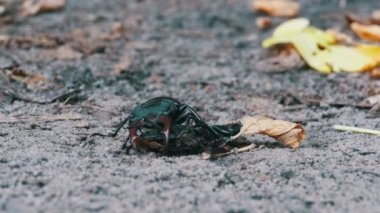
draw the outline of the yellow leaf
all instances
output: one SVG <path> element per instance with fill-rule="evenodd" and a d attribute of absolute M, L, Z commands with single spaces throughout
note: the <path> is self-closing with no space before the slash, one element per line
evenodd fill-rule
<path fill-rule="evenodd" d="M 360 52 L 368 57 L 369 57 L 376 61 L 376 63 L 380 64 L 380 46 L 368 45 L 360 45 L 356 47 Z"/>
<path fill-rule="evenodd" d="M 307 27 L 308 27 L 310 23 L 308 19 L 304 18 L 295 18 L 297 19 L 292 19 L 283 23 L 276 28 L 273 33 L 273 36 L 283 36 L 288 34 L 295 33 L 299 32 L 303 30 Z"/>
<path fill-rule="evenodd" d="M 342 71 L 351 72 L 358 72 L 365 71 L 376 66 L 376 62 L 371 58 L 363 54 L 357 49 L 353 47 L 348 47 L 340 45 L 332 45 L 328 51 L 324 51 L 321 53 L 325 54 L 325 62 L 331 66 L 333 71 L 338 72 Z"/>
<path fill-rule="evenodd" d="M 355 47 L 345 46 L 336 44 L 336 38 L 333 34 L 322 31 L 319 29 L 308 25 L 307 19 L 301 18 L 288 21 L 280 25 L 274 32 L 272 37 L 264 41 L 262 46 L 266 48 L 277 44 L 288 43 L 293 44 L 297 51 L 310 67 L 322 73 L 341 72 L 361 72 L 371 69 L 380 64 L 380 46 L 362 45 Z"/>
<path fill-rule="evenodd" d="M 300 35 L 295 35 L 294 38 L 293 44 L 296 48 L 299 53 L 309 66 L 323 73 L 329 73 L 332 71 L 330 67 L 323 61 L 318 56 L 320 53 L 320 48 L 326 48 L 326 47 L 318 43 L 318 41 L 313 37 L 311 37 L 307 34 L 298 34 Z"/>

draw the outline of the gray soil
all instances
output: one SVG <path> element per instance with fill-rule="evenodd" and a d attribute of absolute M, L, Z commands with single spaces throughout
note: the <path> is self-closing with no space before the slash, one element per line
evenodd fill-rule
<path fill-rule="evenodd" d="M 374 93 L 379 93 L 380 82 L 369 78 L 368 74 L 345 74 L 321 75 L 306 67 L 279 72 L 277 65 L 264 62 L 271 55 L 260 47 L 261 40 L 270 35 L 271 31 L 261 31 L 254 26 L 255 18 L 263 14 L 251 13 L 246 1 L 224 0 L 151 1 L 91 0 L 69 0 L 63 11 L 42 14 L 9 23 L 1 23 L 0 34 L 37 37 L 43 35 L 58 37 L 60 41 L 52 46 L 8 44 L 0 47 L 0 153 L 0 212 L 284 212 L 380 212 L 380 139 L 376 136 L 335 131 L 330 126 L 337 124 L 379 129 L 380 118 L 370 110 L 355 106 Z M 279 146 L 272 138 L 260 137 L 249 138 L 259 146 L 251 151 L 214 160 L 202 160 L 199 155 L 169 157 L 153 153 L 128 155 L 121 151 L 121 146 L 128 134 L 124 129 L 116 138 L 90 137 L 91 133 L 107 133 L 138 104 L 160 95 L 171 96 L 194 107 L 207 122 L 221 124 L 236 120 L 245 115 L 264 114 L 291 121 L 301 122 L 309 135 L 298 151 Z M 347 29 L 342 10 L 338 9 L 338 1 L 316 0 L 302 0 L 302 16 L 308 17 L 314 25 L 325 28 Z M 10 67 L 18 67 L 33 73 L 38 73 L 52 81 L 60 83 L 60 88 L 35 92 L 6 76 L 4 70 Z M 69 33 L 79 29 L 89 32 L 83 45 L 101 47 L 92 51 L 81 50 L 82 57 L 74 60 L 56 60 L 50 54 L 60 45 L 77 45 L 75 36 Z M 365 1 L 348 1 L 347 9 L 365 16 L 380 5 L 379 0 Z M 13 97 L 6 92 L 10 89 L 20 96 L 39 101 L 47 100 L 73 88 L 80 88 L 80 92 L 46 104 L 33 103 Z M 126 26 L 120 38 L 98 41 L 99 35 L 109 32 L 115 22 L 121 22 Z M 83 120 L 43 121 L 33 120 L 34 116 L 51 116 L 68 113 L 80 115 Z M 128 57 L 132 63 L 120 76 L 110 73 L 122 57 Z M 21 116 L 30 119 L 13 123 L 10 119 Z M 305 101 L 304 96 L 323 101 L 319 103 Z M 327 104 L 335 102 L 346 104 Z"/>

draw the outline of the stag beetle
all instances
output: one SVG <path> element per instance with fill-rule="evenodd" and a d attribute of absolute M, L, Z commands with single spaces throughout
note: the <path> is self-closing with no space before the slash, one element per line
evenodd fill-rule
<path fill-rule="evenodd" d="M 195 111 L 192 107 L 181 103 L 176 99 L 168 97 L 158 97 L 149 100 L 133 109 L 130 115 L 119 124 L 112 136 L 116 136 L 120 129 L 128 123 L 127 128 L 129 132 L 128 138 L 123 147 L 127 149 L 133 148 L 138 151 L 151 151 L 164 152 L 168 151 L 168 147 L 176 147 L 180 149 L 189 145 L 197 145 L 198 149 L 203 151 L 207 150 L 211 152 L 217 149 L 224 148 L 230 137 L 238 133 L 241 127 L 240 123 L 225 125 L 214 125 L 210 126 L 204 122 L 200 116 Z M 127 148 L 127 142 L 131 145 Z"/>

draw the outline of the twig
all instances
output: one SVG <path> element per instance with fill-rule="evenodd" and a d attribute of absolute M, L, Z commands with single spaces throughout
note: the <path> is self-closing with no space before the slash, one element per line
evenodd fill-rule
<path fill-rule="evenodd" d="M 335 125 L 332 127 L 336 130 L 346 131 L 360 133 L 371 134 L 376 135 L 380 135 L 380 131 L 378 130 L 367 129 L 355 127 L 339 125 Z"/>
<path fill-rule="evenodd" d="M 53 115 L 33 116 L 15 117 L 9 118 L 5 118 L 0 116 L 0 123 L 9 123 L 28 122 L 39 122 L 43 121 L 48 122 L 60 121 L 67 120 L 81 120 L 82 118 L 81 116 L 77 114 L 68 113 L 66 114 Z"/>
<path fill-rule="evenodd" d="M 65 91 L 65 92 L 54 97 L 44 101 L 34 100 L 30 98 L 24 97 L 21 96 L 10 90 L 6 90 L 4 93 L 9 96 L 16 100 L 33 103 L 40 104 L 47 104 L 64 99 L 66 100 L 76 93 L 78 93 L 81 91 L 78 89 L 73 89 L 71 90 Z"/>
<path fill-rule="evenodd" d="M 207 159 L 214 159 L 220 157 L 226 156 L 227 155 L 234 154 L 242 152 L 247 151 L 254 148 L 255 146 L 255 144 L 250 144 L 250 145 L 240 148 L 236 149 L 232 149 L 231 151 L 223 153 L 215 154 L 204 152 L 202 154 L 202 158 L 206 160 Z"/>
<path fill-rule="evenodd" d="M 120 113 L 112 109 L 109 109 L 94 105 L 86 103 L 84 103 L 80 105 L 81 107 L 94 110 L 102 111 L 111 113 L 115 115 L 120 114 Z"/>

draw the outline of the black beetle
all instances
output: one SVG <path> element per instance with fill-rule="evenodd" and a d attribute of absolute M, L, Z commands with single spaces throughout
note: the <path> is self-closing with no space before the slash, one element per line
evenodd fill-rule
<path fill-rule="evenodd" d="M 230 137 L 238 133 L 241 127 L 240 123 L 228 125 L 216 125 L 210 126 L 202 120 L 192 107 L 181 103 L 176 99 L 168 97 L 158 97 L 149 100 L 142 104 L 134 108 L 129 116 L 119 124 L 113 135 L 114 137 L 124 125 L 128 122 L 129 137 L 123 147 L 128 150 L 132 147 L 139 151 L 144 151 L 148 150 L 153 151 L 164 152 L 168 151 L 168 147 L 176 147 L 180 150 L 186 148 L 197 146 L 196 151 L 206 150 L 212 152 L 217 149 L 224 148 Z M 128 141 L 131 145 L 128 149 L 127 145 Z"/>

